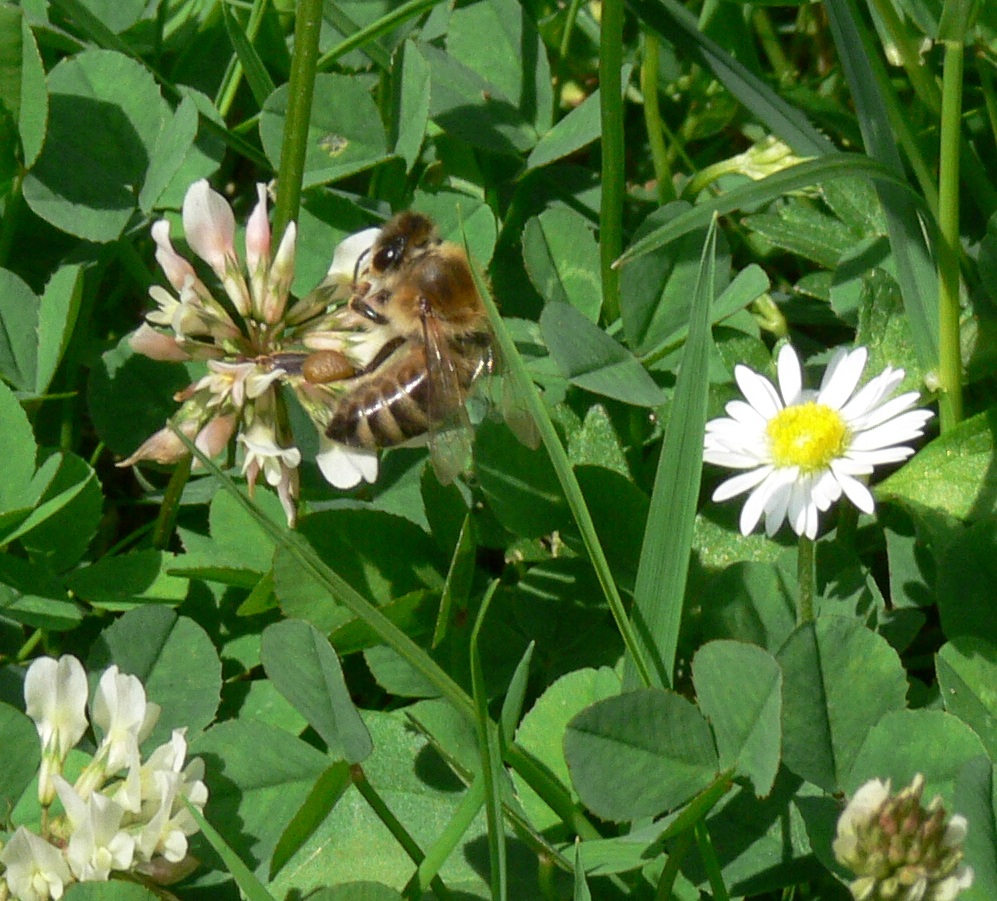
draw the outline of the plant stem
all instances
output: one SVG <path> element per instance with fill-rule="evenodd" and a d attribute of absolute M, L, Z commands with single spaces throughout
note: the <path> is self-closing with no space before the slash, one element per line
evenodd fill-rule
<path fill-rule="evenodd" d="M 962 108 L 962 92 L 964 47 L 961 41 L 946 41 L 944 62 L 939 174 L 939 235 L 938 254 L 939 298 L 939 382 L 941 390 L 939 401 L 941 430 L 945 432 L 959 423 L 962 417 L 962 366 L 959 329 L 960 307 L 959 214 L 960 123 Z"/>
<path fill-rule="evenodd" d="M 721 867 L 714 847 L 703 820 L 700 820 L 694 828 L 695 837 L 711 889 L 714 901 L 729 901 L 729 895 L 723 880 Z"/>
<path fill-rule="evenodd" d="M 681 864 L 693 844 L 695 838 L 694 829 L 688 829 L 675 839 L 658 882 L 654 901 L 671 901 L 674 882 L 678 875 Z"/>
<path fill-rule="evenodd" d="M 645 121 L 655 174 L 657 195 L 659 203 L 664 204 L 676 198 L 672 173 L 662 131 L 658 95 L 659 39 L 653 32 L 645 31 L 643 41 L 644 51 L 641 69 L 641 86 Z"/>
<path fill-rule="evenodd" d="M 353 783 L 377 816 L 417 867 L 425 860 L 425 855 L 415 840 L 390 809 L 368 780 L 361 766 L 357 764 L 350 768 Z M 431 884 L 438 897 L 446 899 L 452 897 L 438 876 L 434 876 Z"/>
<path fill-rule="evenodd" d="M 814 621 L 815 560 L 815 541 L 802 535 L 799 540 L 798 551 L 798 625 Z"/>
<path fill-rule="evenodd" d="M 313 94 L 322 18 L 322 0 L 299 0 L 296 15 L 294 49 L 288 86 L 287 107 L 278 177 L 278 195 L 274 213 L 273 244 L 277 247 L 288 224 L 296 219 L 298 215 L 306 152 L 308 131 Z"/>
<path fill-rule="evenodd" d="M 618 318 L 620 310 L 619 272 L 612 266 L 622 251 L 622 216 L 624 193 L 624 126 L 621 71 L 622 67 L 622 46 L 624 17 L 623 0 L 604 0 L 602 7 L 599 72 L 602 137 L 602 192 L 600 214 L 600 255 L 603 297 L 603 310 L 605 321 L 611 322 Z"/>
<path fill-rule="evenodd" d="M 183 459 L 177 464 L 171 476 L 165 492 L 152 536 L 152 546 L 158 550 L 163 550 L 168 546 L 179 507 L 181 497 L 190 475 L 192 462 L 191 455 L 185 455 Z"/>
<path fill-rule="evenodd" d="M 564 28 L 559 46 L 557 60 L 557 77 L 555 82 L 554 107 L 555 111 L 559 108 L 565 79 L 566 61 L 568 57 L 570 40 L 581 4 L 581 0 L 571 0 L 566 14 Z"/>
<path fill-rule="evenodd" d="M 484 802 L 484 791 L 483 780 L 479 775 L 463 795 L 454 813 L 432 846 L 428 848 L 422 861 L 404 889 L 403 894 L 406 898 L 421 898 L 426 887 L 434 881 L 439 881 L 437 875 L 441 867 L 462 841 Z"/>

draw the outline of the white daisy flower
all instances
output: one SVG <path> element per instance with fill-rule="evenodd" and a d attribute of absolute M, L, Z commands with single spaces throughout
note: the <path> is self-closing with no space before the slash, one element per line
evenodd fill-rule
<path fill-rule="evenodd" d="M 750 491 L 740 516 L 740 531 L 746 535 L 753 531 L 764 514 L 767 535 L 773 536 L 785 520 L 799 536 L 816 538 L 819 516 L 844 494 L 863 512 L 873 513 L 874 498 L 863 480 L 879 465 L 901 462 L 915 453 L 908 443 L 921 436 L 932 411 L 910 409 L 920 400 L 917 391 L 890 397 L 903 380 L 904 370 L 889 367 L 856 391 L 869 354 L 865 347 L 838 350 L 828 365 L 819 391 L 803 389 L 801 364 L 793 348 L 786 344 L 778 356 L 778 389 L 766 378 L 739 364 L 734 376 L 746 399 L 733 401 L 726 406 L 727 417 L 707 422 L 703 456 L 706 462 L 745 471 L 719 484 L 711 499 L 720 502 Z"/>

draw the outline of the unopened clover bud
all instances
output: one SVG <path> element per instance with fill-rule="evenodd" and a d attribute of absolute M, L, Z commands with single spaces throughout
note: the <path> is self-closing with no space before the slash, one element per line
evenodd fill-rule
<path fill-rule="evenodd" d="M 973 870 L 964 863 L 962 845 L 967 831 L 967 820 L 959 814 L 948 818 L 940 798 L 935 798 L 926 808 L 920 803 L 925 781 L 919 773 L 909 785 L 891 797 L 889 781 L 872 780 L 861 786 L 840 816 L 833 848 L 837 860 L 857 875 L 849 887 L 856 901 L 953 901 L 962 890 L 973 885 Z"/>

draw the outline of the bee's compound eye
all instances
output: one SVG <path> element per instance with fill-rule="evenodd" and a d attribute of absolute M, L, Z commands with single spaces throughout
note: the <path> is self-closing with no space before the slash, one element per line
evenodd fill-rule
<path fill-rule="evenodd" d="M 373 260 L 374 268 L 380 271 L 385 271 L 391 268 L 397 264 L 401 258 L 404 252 L 406 243 L 404 238 L 398 237 L 387 243 L 384 247 L 380 248 L 374 256 Z"/>

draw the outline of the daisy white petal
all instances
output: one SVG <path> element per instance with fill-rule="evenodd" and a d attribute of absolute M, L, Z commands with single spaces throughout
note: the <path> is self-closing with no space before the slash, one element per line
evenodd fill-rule
<path fill-rule="evenodd" d="M 816 401 L 838 411 L 852 395 L 861 377 L 867 358 L 867 351 L 863 347 L 849 353 L 839 350 L 832 359 L 825 373 L 821 388 Z"/>
<path fill-rule="evenodd" d="M 761 467 L 730 478 L 719 485 L 712 495 L 712 500 L 719 502 L 730 499 L 754 488 L 765 480 L 773 471 L 771 467 Z"/>
<path fill-rule="evenodd" d="M 788 405 L 796 402 L 802 392 L 802 372 L 799 360 L 791 345 L 787 344 L 781 349 L 778 359 L 777 366 L 779 386 L 783 401 Z"/>
<path fill-rule="evenodd" d="M 775 388 L 767 378 L 761 376 L 744 366 L 740 365 L 735 368 L 735 379 L 750 404 L 767 420 L 776 413 L 784 406 Z"/>

